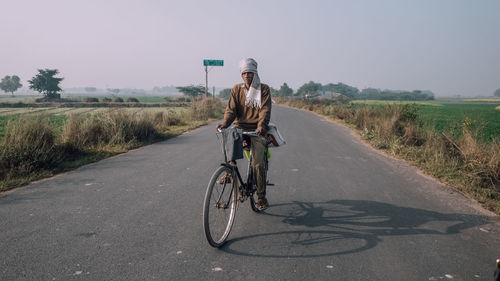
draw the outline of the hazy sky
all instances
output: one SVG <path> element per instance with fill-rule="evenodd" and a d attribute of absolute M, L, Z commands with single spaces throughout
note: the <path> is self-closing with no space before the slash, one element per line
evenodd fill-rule
<path fill-rule="evenodd" d="M 259 73 L 263 82 L 277 88 L 285 82 L 294 89 L 311 80 L 324 84 L 342 82 L 362 89 L 368 87 L 409 90 L 418 89 L 434 91 L 438 95 L 490 95 L 500 87 L 500 0 L 403 0 L 329 1 L 259 0 L 236 1 L 198 0 L 0 0 L 2 10 L 0 18 L 0 77 L 7 75 L 19 75 L 25 87 L 39 68 L 58 68 L 64 78 L 63 87 L 87 86 L 121 88 L 128 87 L 150 89 L 155 86 L 205 84 L 205 75 L 202 63 L 204 58 L 223 59 L 226 66 L 213 68 L 209 74 L 209 86 L 228 87 L 240 82 L 238 62 L 243 57 L 254 57 L 259 64 Z"/>

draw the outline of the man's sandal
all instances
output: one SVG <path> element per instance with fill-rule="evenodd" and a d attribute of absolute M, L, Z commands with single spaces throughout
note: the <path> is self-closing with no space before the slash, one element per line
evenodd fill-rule
<path fill-rule="evenodd" d="M 231 183 L 232 178 L 231 175 L 232 174 L 226 173 L 227 174 L 223 176 L 218 179 L 217 182 L 220 184 Z"/>
<path fill-rule="evenodd" d="M 269 204 L 266 198 L 264 196 L 263 198 L 259 198 L 257 202 L 256 206 L 259 211 L 262 211 L 268 208 L 269 206 Z"/>

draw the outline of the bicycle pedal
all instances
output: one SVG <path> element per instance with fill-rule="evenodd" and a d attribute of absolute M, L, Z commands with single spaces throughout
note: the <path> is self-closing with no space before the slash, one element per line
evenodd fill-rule
<path fill-rule="evenodd" d="M 269 186 L 275 186 L 275 184 L 273 183 L 267 182 L 266 185 Z"/>

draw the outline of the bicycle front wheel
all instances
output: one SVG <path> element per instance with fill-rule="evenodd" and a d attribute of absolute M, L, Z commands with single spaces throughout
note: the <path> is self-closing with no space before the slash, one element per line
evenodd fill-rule
<path fill-rule="evenodd" d="M 237 193 L 235 181 L 237 179 L 233 175 L 232 169 L 222 165 L 212 176 L 208 185 L 204 201 L 203 224 L 207 240 L 211 246 L 216 247 L 222 246 L 226 240 L 231 230 L 234 221 L 237 204 Z M 225 175 L 229 175 L 227 179 Z"/>

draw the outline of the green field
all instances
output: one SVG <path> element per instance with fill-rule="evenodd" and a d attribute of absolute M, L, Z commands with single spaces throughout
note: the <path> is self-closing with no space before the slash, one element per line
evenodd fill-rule
<path fill-rule="evenodd" d="M 40 95 L 18 95 L 20 96 L 13 95 L 15 96 L 7 95 L 0 95 L 0 103 L 16 103 L 20 102 L 25 103 L 34 103 L 37 98 L 40 98 L 44 96 Z"/>
<path fill-rule="evenodd" d="M 497 104 L 489 103 L 481 104 L 471 103 L 462 103 L 450 104 L 444 103 L 441 107 L 423 106 L 419 109 L 419 116 L 422 123 L 425 128 L 432 129 L 438 132 L 449 132 L 456 136 L 460 135 L 463 124 L 470 124 L 470 128 L 478 133 L 478 138 L 483 141 L 489 142 L 495 139 L 500 140 L 500 110 L 496 110 Z"/>
<path fill-rule="evenodd" d="M 50 123 L 54 124 L 54 126 L 58 132 L 62 132 L 62 130 L 67 118 L 67 116 L 63 114 L 58 114 L 56 115 L 48 115 L 48 117 L 50 121 Z M 21 116 L 19 115 L 9 115 L 5 116 L 0 116 L 0 139 L 4 138 L 5 133 L 5 129 L 8 122 L 8 121 L 17 119 Z"/>
<path fill-rule="evenodd" d="M 422 101 L 392 101 L 372 100 L 355 100 L 351 103 L 359 105 L 363 104 L 368 105 L 389 105 L 387 104 L 393 105 L 397 105 L 412 104 L 421 105 L 434 106 L 438 107 L 443 105 L 441 103 Z"/>
<path fill-rule="evenodd" d="M 450 133 L 457 137 L 461 135 L 463 125 L 467 124 L 472 131 L 477 133 L 478 139 L 484 142 L 490 142 L 494 139 L 500 140 L 500 104 L 500 100 L 496 99 L 452 99 L 448 100 L 441 100 L 426 102 L 394 101 L 388 101 L 368 100 L 364 101 L 360 100 L 353 101 L 354 104 L 358 106 L 363 104 L 368 105 L 394 105 L 415 104 L 418 108 L 418 116 L 423 128 L 433 130 L 440 133 L 445 132 Z"/>

